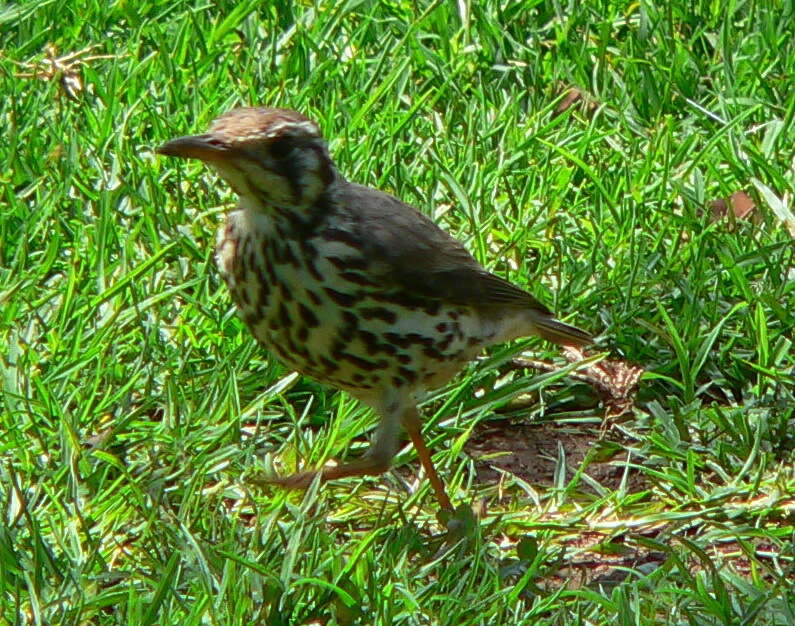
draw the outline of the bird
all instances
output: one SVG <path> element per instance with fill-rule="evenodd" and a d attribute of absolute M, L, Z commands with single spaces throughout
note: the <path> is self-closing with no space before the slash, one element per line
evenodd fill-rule
<path fill-rule="evenodd" d="M 578 347 L 592 342 L 590 334 L 559 320 L 529 292 L 486 270 L 460 243 L 419 210 L 388 193 L 348 181 L 336 167 L 318 124 L 299 112 L 283 108 L 240 107 L 217 116 L 206 133 L 175 138 L 157 147 L 159 155 L 200 160 L 214 169 L 239 198 L 217 233 L 215 261 L 240 317 L 259 343 L 285 366 L 329 386 L 342 390 L 376 411 L 380 421 L 373 441 L 363 456 L 337 466 L 272 478 L 268 481 L 287 488 L 305 488 L 319 475 L 323 481 L 352 476 L 378 475 L 388 470 L 399 448 L 401 426 L 409 436 L 442 509 L 452 510 L 451 502 L 422 437 L 418 403 L 427 392 L 446 383 L 488 346 L 533 334 L 557 344 Z"/>

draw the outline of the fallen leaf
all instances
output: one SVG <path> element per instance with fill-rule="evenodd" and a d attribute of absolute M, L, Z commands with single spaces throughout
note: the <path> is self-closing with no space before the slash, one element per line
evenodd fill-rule
<path fill-rule="evenodd" d="M 718 199 L 711 202 L 710 207 L 712 211 L 713 220 L 716 221 L 727 216 L 730 208 L 733 215 L 736 219 L 745 219 L 753 212 L 756 206 L 753 200 L 747 192 L 743 191 L 739 191 L 734 193 L 726 199 Z"/>
<path fill-rule="evenodd" d="M 576 104 L 581 103 L 582 108 L 589 112 L 596 108 L 595 101 L 577 87 L 562 87 L 561 92 L 565 94 L 562 99 L 558 104 L 553 112 L 552 117 L 554 118 L 559 116 Z"/>

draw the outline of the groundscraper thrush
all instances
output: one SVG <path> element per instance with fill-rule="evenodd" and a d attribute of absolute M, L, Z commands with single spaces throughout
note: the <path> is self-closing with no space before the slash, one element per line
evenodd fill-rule
<path fill-rule="evenodd" d="M 317 124 L 295 111 L 271 108 L 237 108 L 217 118 L 205 134 L 177 138 L 159 147 L 159 154 L 198 159 L 212 166 L 240 197 L 218 234 L 216 260 L 243 321 L 261 344 L 287 366 L 324 383 L 343 390 L 374 409 L 381 419 L 374 443 L 360 459 L 321 471 L 323 480 L 358 475 L 386 472 L 397 450 L 401 424 L 408 433 L 443 508 L 451 505 L 421 437 L 417 401 L 424 391 L 443 385 L 486 346 L 533 334 L 559 344 L 577 346 L 590 342 L 589 334 L 561 322 L 532 295 L 482 268 L 464 247 L 416 209 L 383 192 L 349 182 L 336 169 Z M 273 480 L 288 487 L 308 486 L 317 472 L 307 472 Z"/>

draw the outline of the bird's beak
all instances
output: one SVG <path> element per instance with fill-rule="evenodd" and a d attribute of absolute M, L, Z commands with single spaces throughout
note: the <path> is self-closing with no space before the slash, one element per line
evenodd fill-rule
<path fill-rule="evenodd" d="M 183 158 L 192 158 L 204 161 L 213 161 L 227 159 L 231 152 L 231 149 L 211 134 L 207 134 L 178 137 L 163 144 L 155 150 L 158 154 Z"/>

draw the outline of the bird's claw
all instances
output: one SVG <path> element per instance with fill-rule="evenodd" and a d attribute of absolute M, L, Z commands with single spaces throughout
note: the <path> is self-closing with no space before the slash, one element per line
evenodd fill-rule
<path fill-rule="evenodd" d="M 311 484 L 319 472 L 314 471 L 302 472 L 285 476 L 267 476 L 259 479 L 263 484 L 276 485 L 288 489 L 307 489 Z"/>

